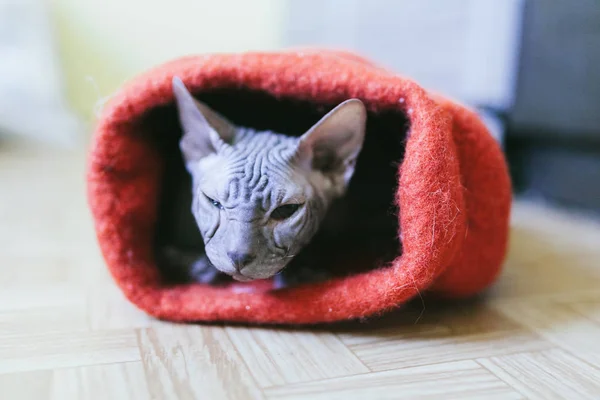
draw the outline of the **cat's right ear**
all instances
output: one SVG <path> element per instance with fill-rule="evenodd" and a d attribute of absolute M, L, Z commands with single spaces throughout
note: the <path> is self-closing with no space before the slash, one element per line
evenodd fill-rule
<path fill-rule="evenodd" d="M 354 172 L 355 162 L 363 146 L 366 128 L 367 111 L 363 103 L 358 99 L 349 99 L 340 104 L 327 114 L 301 137 L 298 146 L 296 155 L 298 160 L 305 165 L 309 165 L 313 169 L 321 172 L 337 182 L 341 182 L 346 186 Z"/>
<path fill-rule="evenodd" d="M 172 88 L 183 133 L 180 143 L 180 147 L 186 164 L 199 160 L 209 155 L 217 152 L 222 148 L 232 143 L 236 132 L 235 126 L 206 105 L 196 100 L 188 90 L 180 78 L 174 77 L 172 83 Z"/>

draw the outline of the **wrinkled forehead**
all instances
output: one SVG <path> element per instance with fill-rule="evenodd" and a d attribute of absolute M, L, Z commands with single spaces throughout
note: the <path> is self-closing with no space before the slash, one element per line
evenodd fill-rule
<path fill-rule="evenodd" d="M 306 198 L 308 189 L 306 183 L 301 174 L 289 165 L 278 165 L 271 163 L 263 157 L 246 157 L 242 159 L 230 157 L 220 157 L 210 167 L 211 173 L 203 179 L 204 185 L 223 203 L 231 207 L 242 207 L 261 208 L 267 210 L 276 205 L 292 201 L 303 202 Z"/>

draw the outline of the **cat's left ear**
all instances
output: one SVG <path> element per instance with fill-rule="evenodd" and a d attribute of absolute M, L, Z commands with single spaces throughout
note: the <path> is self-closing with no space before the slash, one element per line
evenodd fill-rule
<path fill-rule="evenodd" d="M 173 92 L 177 106 L 180 122 L 183 130 L 183 134 L 180 143 L 180 147 L 186 162 L 187 163 L 200 160 L 202 158 L 215 153 L 221 148 L 233 143 L 236 132 L 236 128 L 232 123 L 203 103 L 197 101 L 187 89 L 182 81 L 178 77 L 174 77 L 172 83 Z"/>
<path fill-rule="evenodd" d="M 365 136 L 367 112 L 363 103 L 357 99 L 350 99 L 340 104 L 327 114 L 300 138 L 297 155 L 301 162 L 329 176 L 337 182 L 342 179 L 344 186 L 348 183 L 354 171 L 355 162 L 362 148 Z"/>

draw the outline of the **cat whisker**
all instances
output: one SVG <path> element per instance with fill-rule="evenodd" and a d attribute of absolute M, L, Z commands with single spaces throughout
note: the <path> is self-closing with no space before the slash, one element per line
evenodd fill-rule
<path fill-rule="evenodd" d="M 289 246 L 287 249 L 286 247 L 284 254 L 281 258 L 284 259 L 282 258 L 287 258 L 289 254 L 290 250 Z"/>

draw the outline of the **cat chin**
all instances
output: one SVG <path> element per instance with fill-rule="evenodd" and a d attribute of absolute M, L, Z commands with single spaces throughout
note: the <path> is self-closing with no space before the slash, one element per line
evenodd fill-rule
<path fill-rule="evenodd" d="M 249 282 L 257 279 L 252 278 L 239 274 L 235 274 L 230 276 L 235 280 L 239 282 Z"/>
<path fill-rule="evenodd" d="M 242 274 L 236 273 L 232 274 L 229 275 L 235 280 L 239 282 L 247 282 L 263 280 L 269 279 L 273 277 L 274 275 L 265 276 L 257 277 L 250 277 Z"/>

